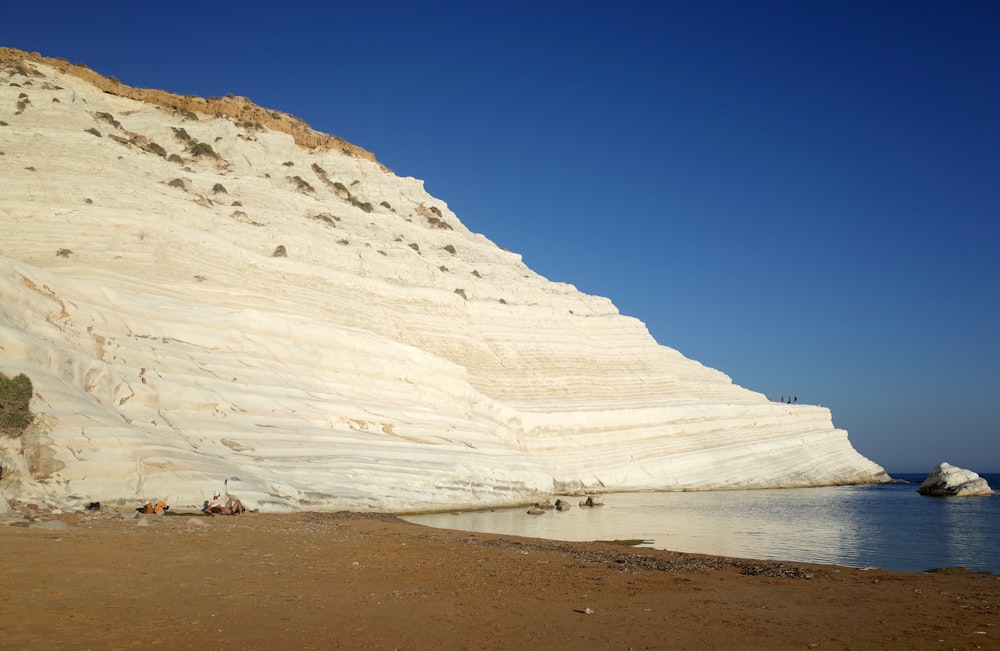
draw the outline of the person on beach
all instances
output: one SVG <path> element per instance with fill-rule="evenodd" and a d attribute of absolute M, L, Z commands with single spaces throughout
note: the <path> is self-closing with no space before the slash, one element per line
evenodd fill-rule
<path fill-rule="evenodd" d="M 240 501 L 241 500 L 229 498 L 223 503 L 220 492 L 216 491 L 213 496 L 212 500 L 208 501 L 203 510 L 204 513 L 209 514 L 237 515 L 245 513 L 245 509 Z"/>
<path fill-rule="evenodd" d="M 154 503 L 152 502 L 146 504 L 142 507 L 137 508 L 136 511 L 145 514 L 163 514 L 170 508 L 164 500 L 159 500 Z"/>

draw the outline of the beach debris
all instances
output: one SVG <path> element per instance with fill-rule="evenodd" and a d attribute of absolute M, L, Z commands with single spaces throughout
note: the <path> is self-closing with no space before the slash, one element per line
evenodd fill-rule
<path fill-rule="evenodd" d="M 927 570 L 926 572 L 930 573 L 951 574 L 964 574 L 970 572 L 969 568 L 964 566 L 951 566 L 947 567 L 938 567 Z"/>
<path fill-rule="evenodd" d="M 30 529 L 42 529 L 60 531 L 69 530 L 69 526 L 62 520 L 50 520 L 46 521 L 33 522 L 29 526 Z"/>

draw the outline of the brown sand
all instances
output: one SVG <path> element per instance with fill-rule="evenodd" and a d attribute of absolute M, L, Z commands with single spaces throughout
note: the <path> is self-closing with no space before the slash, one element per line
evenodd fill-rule
<path fill-rule="evenodd" d="M 142 516 L 146 525 L 105 512 L 61 516 L 71 527 L 64 531 L 21 526 L 0 526 L 0 649 L 623 649 L 1000 649 L 1000 576 L 982 574 L 923 574 L 720 558 L 595 543 L 567 543 L 425 528 L 385 516 L 322 514 L 216 516 Z"/>

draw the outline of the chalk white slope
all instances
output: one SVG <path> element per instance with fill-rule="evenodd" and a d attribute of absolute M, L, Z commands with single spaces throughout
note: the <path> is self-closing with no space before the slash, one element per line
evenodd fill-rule
<path fill-rule="evenodd" d="M 823 407 L 774 403 L 652 339 L 642 322 L 620 315 L 612 303 L 534 274 L 518 256 L 467 230 L 443 202 L 425 193 L 421 180 L 397 177 L 374 162 L 334 151 L 302 148 L 289 135 L 205 114 L 194 116 L 110 94 L 50 66 L 35 63 L 33 75 L 11 65 L 0 69 L 0 372 L 32 379 L 36 421 L 21 438 L 0 441 L 5 495 L 25 501 L 123 503 L 162 497 L 179 507 L 196 505 L 227 479 L 229 491 L 260 510 L 415 509 L 512 504 L 565 490 L 716 489 L 844 484 L 886 480 L 883 469 L 857 453 Z"/>

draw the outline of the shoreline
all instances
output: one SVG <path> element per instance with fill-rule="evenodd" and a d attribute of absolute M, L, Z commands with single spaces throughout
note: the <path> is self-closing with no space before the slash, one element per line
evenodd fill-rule
<path fill-rule="evenodd" d="M 502 508 L 397 514 L 401 519 L 426 526 L 569 541 L 589 541 L 615 539 L 645 539 L 644 547 L 696 553 L 920 573 L 943 568 L 965 567 L 970 572 L 1000 573 L 1000 558 L 997 547 L 989 542 L 1000 531 L 993 519 L 1000 502 L 981 499 L 942 502 L 918 494 L 911 480 L 874 487 L 843 487 L 749 491 L 731 500 L 727 492 L 715 491 L 679 494 L 661 491 L 645 494 L 619 492 L 606 498 L 605 506 L 588 508 L 569 495 L 570 508 L 564 513 L 513 508 Z M 952 516 L 967 510 L 966 517 L 985 519 L 968 537 L 956 537 L 961 527 L 957 523 L 946 531 L 939 531 L 923 541 L 899 533 L 905 528 L 920 537 L 938 524 L 935 514 L 942 510 Z"/>
<path fill-rule="evenodd" d="M 245 514 L 240 516 L 137 516 L 107 511 L 59 515 L 65 528 L 0 526 L 2 626 L 1 648 L 146 648 L 160 644 L 176 649 L 351 648 L 357 649 L 524 648 L 718 649 L 855 648 L 980 648 L 1000 644 L 1000 575 L 972 573 L 916 573 L 703 555 L 595 542 L 564 542 L 433 528 L 407 522 L 391 514 L 343 513 Z"/>

